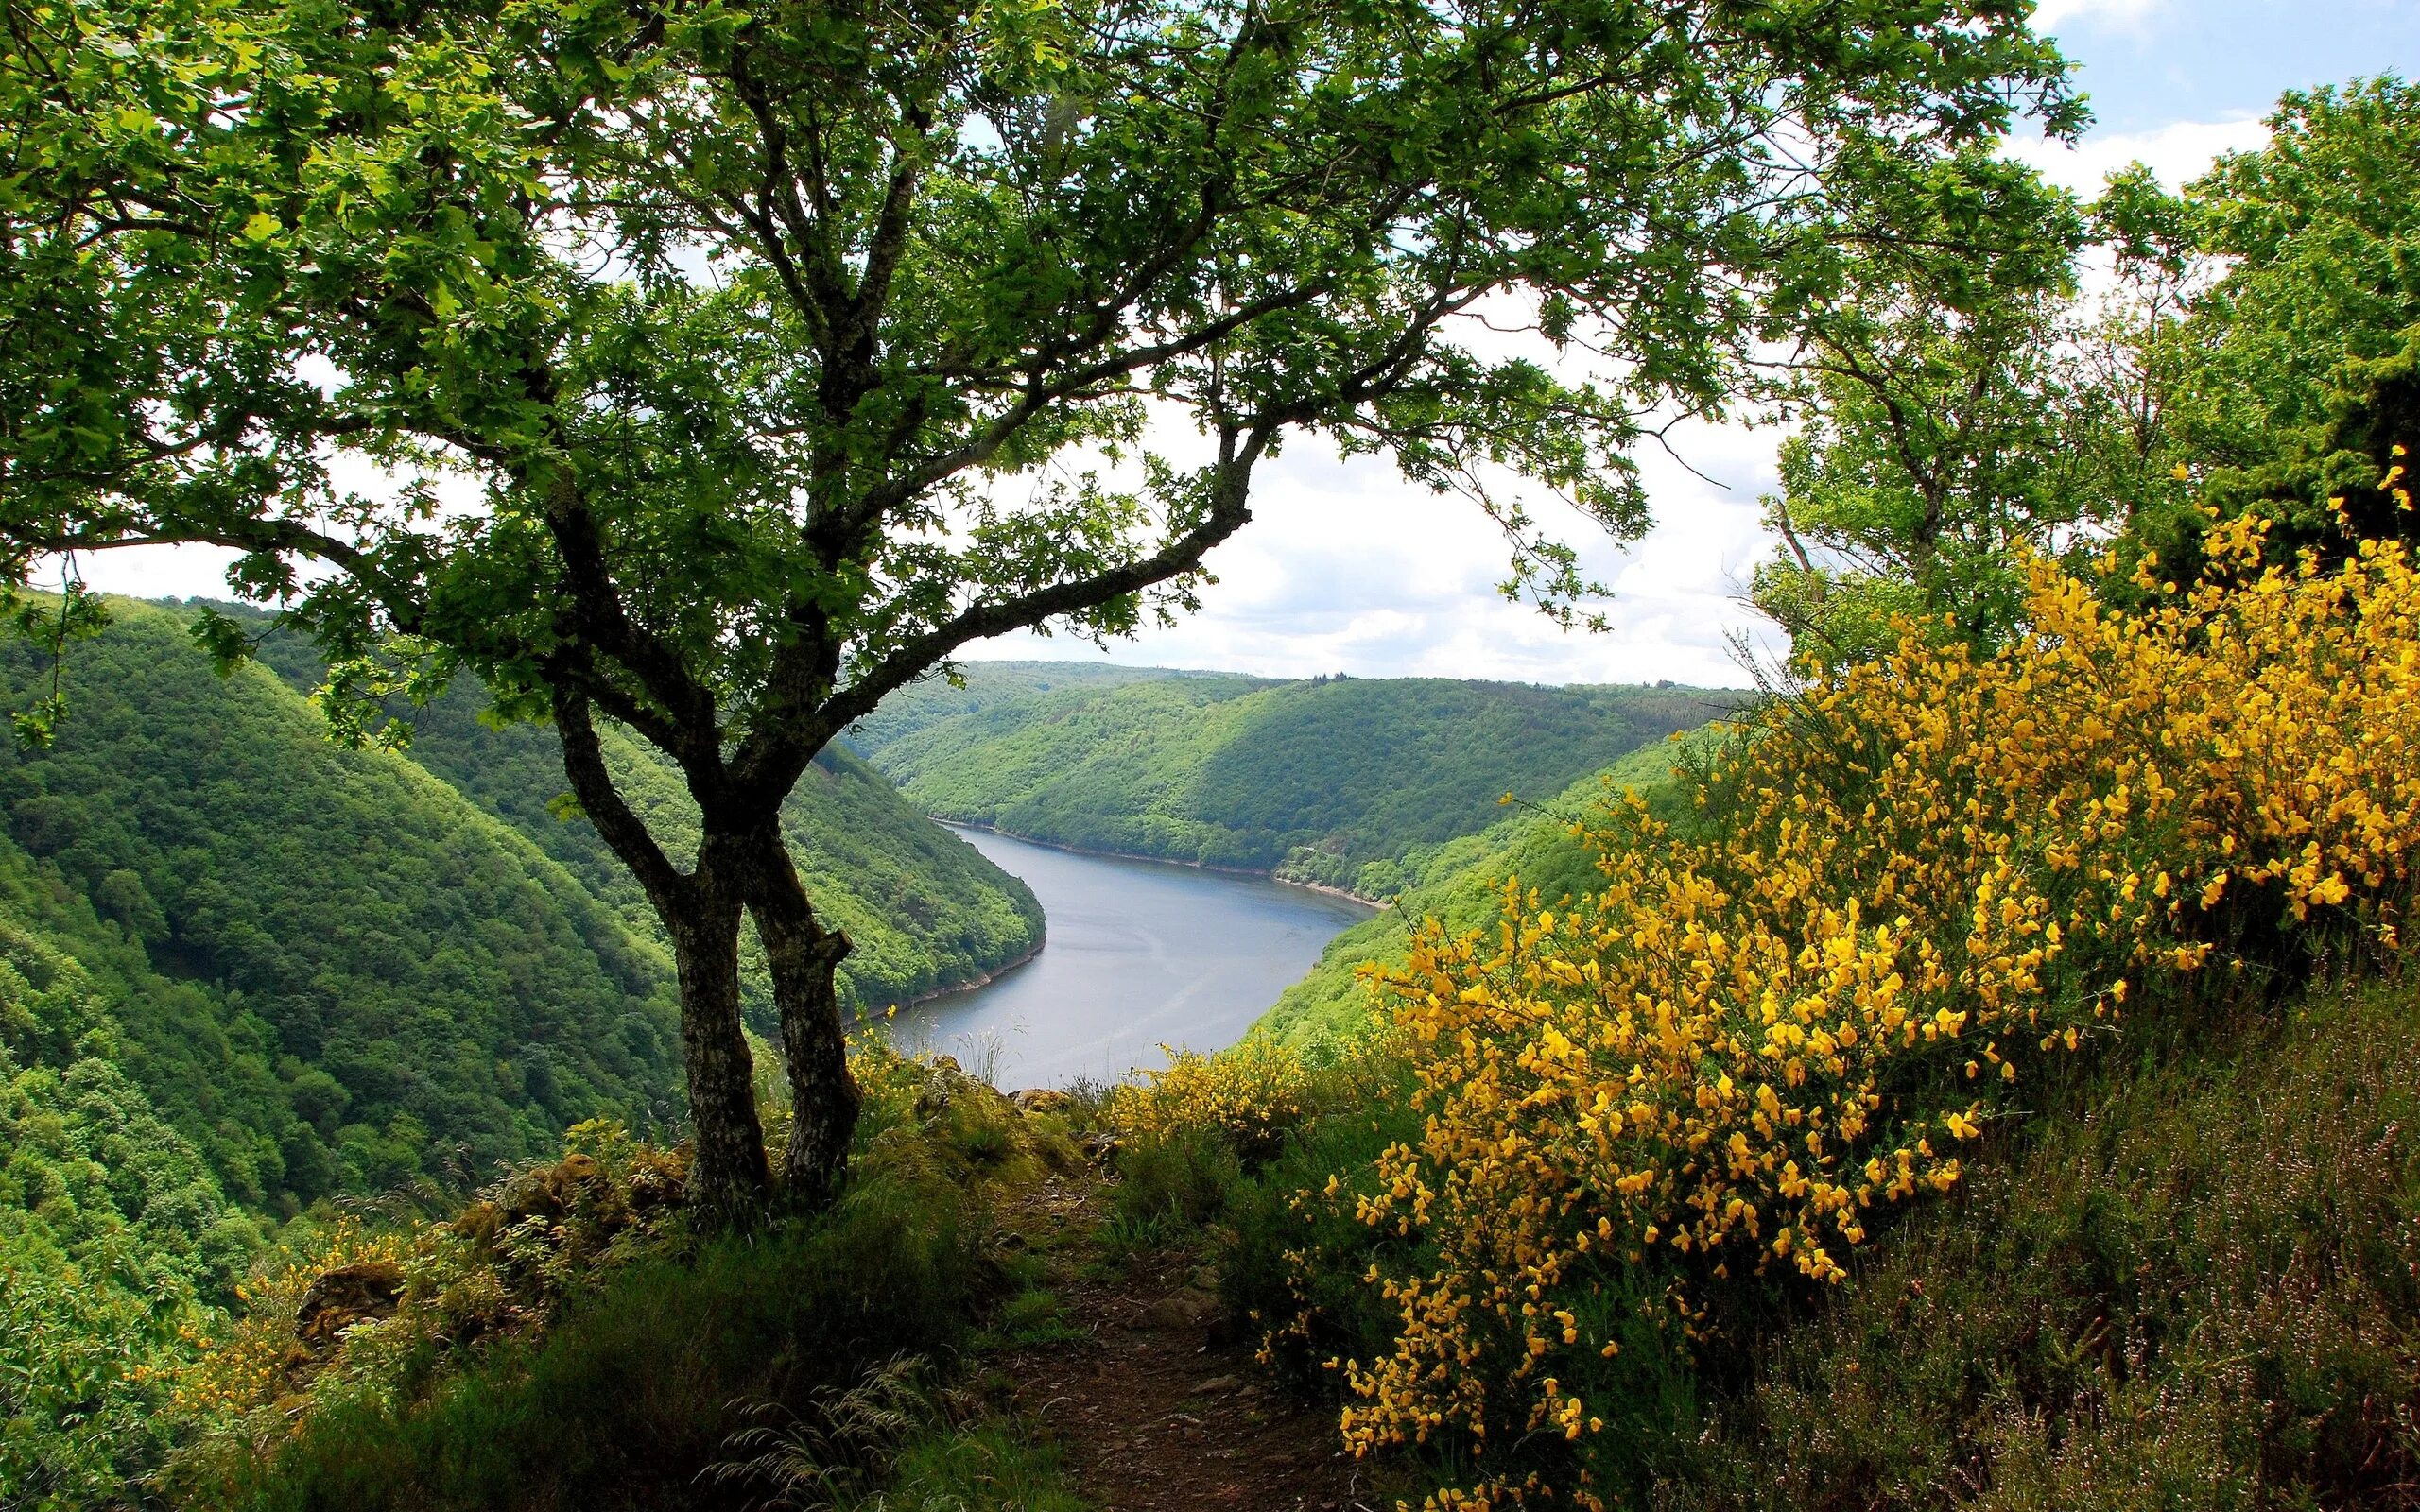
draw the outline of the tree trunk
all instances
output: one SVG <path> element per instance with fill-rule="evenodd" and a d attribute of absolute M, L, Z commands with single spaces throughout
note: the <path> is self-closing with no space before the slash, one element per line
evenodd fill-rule
<path fill-rule="evenodd" d="M 745 1223 L 764 1207 L 770 1183 L 754 1095 L 753 1066 L 741 1022 L 737 939 L 747 890 L 738 885 L 756 850 L 742 833 L 707 827 L 693 871 L 685 876 L 671 863 L 643 820 L 624 800 L 606 765 L 585 693 L 572 680 L 557 680 L 552 696 L 566 772 L 573 793 L 605 842 L 634 873 L 667 932 L 677 966 L 684 1066 L 692 1129 L 691 1200 L 715 1221 Z"/>
<path fill-rule="evenodd" d="M 779 1016 L 794 1116 L 784 1175 L 789 1199 L 811 1211 L 836 1197 L 862 1099 L 849 1068 L 835 971 L 852 947 L 845 933 L 821 927 L 778 835 L 768 838 L 752 870 L 748 904 L 765 946 Z"/>
<path fill-rule="evenodd" d="M 707 856 L 702 854 L 687 908 L 662 911 L 673 946 L 678 971 L 682 1026 L 693 1145 L 689 1188 L 690 1201 L 724 1222 L 745 1222 L 763 1208 L 771 1185 L 754 1093 L 752 1060 L 742 1027 L 738 952 L 741 902 L 734 891 L 714 885 Z"/>

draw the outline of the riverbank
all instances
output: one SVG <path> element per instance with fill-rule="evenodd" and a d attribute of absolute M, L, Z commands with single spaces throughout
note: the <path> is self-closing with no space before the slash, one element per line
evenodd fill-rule
<path fill-rule="evenodd" d="M 1136 1069 L 1165 1064 L 1173 1045 L 1207 1053 L 1236 1041 L 1314 965 L 1336 936 L 1372 917 L 1367 904 L 1240 872 L 1098 854 L 1028 841 L 982 826 L 961 826 L 959 835 L 1029 886 L 1047 916 L 1047 943 L 1032 962 L 983 987 L 933 1000 L 890 1020 L 887 1038 L 904 1053 L 944 1053 L 996 1072 L 1002 1086 L 1057 1086 L 1115 1083 Z"/>
<path fill-rule="evenodd" d="M 978 990 L 994 983 L 1004 976 L 1036 959 L 1049 941 L 1046 918 L 1043 934 L 1029 949 L 974 978 L 931 988 L 916 995 L 884 1005 L 885 1011 L 906 1009 L 958 994 Z"/>
<path fill-rule="evenodd" d="M 1392 905 L 1391 901 L 1372 899 L 1347 889 L 1277 876 L 1273 871 L 1218 866 L 1195 860 L 1085 848 L 1024 833 L 986 823 L 950 818 L 940 815 L 929 815 L 933 821 L 950 829 L 977 831 L 1075 855 L 1183 867 L 1201 871 L 1253 879 L 1282 886 L 1331 897 L 1381 913 Z"/>

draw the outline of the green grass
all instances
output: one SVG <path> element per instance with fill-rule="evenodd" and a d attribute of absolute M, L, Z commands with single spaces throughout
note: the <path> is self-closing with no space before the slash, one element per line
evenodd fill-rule
<path fill-rule="evenodd" d="M 2420 1503 L 2420 1082 L 2411 1072 L 2420 1030 L 2420 989 L 2396 981 L 2314 989 L 2273 1017 L 2239 1010 L 2230 1022 L 2140 1027 L 2141 1061 L 2081 1083 L 2018 1144 L 1976 1166 L 1956 1198 L 1926 1210 L 1886 1239 L 1841 1296 L 1748 1352 L 1738 1388 L 1698 1437 L 1674 1443 L 1655 1503 L 1668 1508 L 1958 1506 L 2024 1509 L 2408 1506 Z"/>
<path fill-rule="evenodd" d="M 1087 1340 L 1092 1336 L 1078 1319 L 1070 1317 L 1056 1292 L 1034 1285 L 1007 1298 L 990 1328 L 979 1339 L 976 1349 L 1018 1349 Z"/>
<path fill-rule="evenodd" d="M 1093 1512 L 1072 1489 L 1064 1465 L 1056 1450 L 1018 1425 L 994 1422 L 936 1435 L 908 1446 L 894 1466 L 892 1485 L 876 1499 L 837 1512 Z"/>
<path fill-rule="evenodd" d="M 605 1277 L 539 1341 L 507 1340 L 461 1369 L 399 1392 L 321 1385 L 298 1433 L 265 1459 L 233 1449 L 185 1466 L 188 1504 L 265 1512 L 379 1512 L 383 1509 L 637 1509 L 673 1505 L 739 1505 L 745 1497 L 700 1487 L 699 1472 L 722 1457 L 746 1403 L 774 1403 L 809 1413 L 821 1394 L 848 1388 L 876 1364 L 903 1351 L 941 1356 L 961 1345 L 999 1275 L 981 1212 L 955 1183 L 912 1171 L 859 1182 L 832 1215 L 808 1225 L 707 1241 L 692 1254 L 643 1261 Z"/>

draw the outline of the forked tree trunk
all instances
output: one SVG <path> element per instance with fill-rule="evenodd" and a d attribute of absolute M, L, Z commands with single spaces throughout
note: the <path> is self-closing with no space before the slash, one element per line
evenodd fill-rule
<path fill-rule="evenodd" d="M 754 1093 L 752 1058 L 742 1027 L 738 948 L 742 903 L 736 890 L 715 885 L 708 854 L 703 854 L 685 908 L 663 910 L 677 965 L 683 1050 L 692 1129 L 691 1201 L 723 1222 L 744 1222 L 763 1208 L 771 1186 Z"/>
<path fill-rule="evenodd" d="M 745 1224 L 765 1208 L 772 1188 L 754 1093 L 754 1069 L 741 1017 L 739 930 L 744 913 L 755 919 L 770 967 L 795 1114 L 784 1177 L 793 1202 L 812 1211 L 836 1196 L 861 1099 L 847 1064 L 835 972 L 851 947 L 845 933 L 822 928 L 779 836 L 777 811 L 744 816 L 722 805 L 701 803 L 703 829 L 693 868 L 683 875 L 614 785 L 582 696 L 558 687 L 555 711 L 572 789 L 608 844 L 640 880 L 673 945 L 678 977 L 683 1053 L 692 1128 L 691 1201 L 718 1222 Z"/>
<path fill-rule="evenodd" d="M 782 1044 L 792 1098 L 793 1123 L 783 1176 L 789 1201 L 810 1210 L 823 1207 L 837 1195 L 862 1098 L 849 1068 L 835 972 L 852 947 L 845 933 L 821 927 L 786 850 L 776 833 L 759 850 L 750 877 L 748 903 L 765 947 L 781 1023 Z"/>

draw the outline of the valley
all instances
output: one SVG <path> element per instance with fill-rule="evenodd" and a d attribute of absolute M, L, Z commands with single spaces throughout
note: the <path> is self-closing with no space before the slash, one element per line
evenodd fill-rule
<path fill-rule="evenodd" d="M 324 7 L 234 0 L 9 0 L 0 43 L 0 1388 L 1 1512 L 2420 1512 L 2420 13 L 2360 0 L 2276 9 L 1995 0 L 1234 6 L 1212 0 Z"/>
<path fill-rule="evenodd" d="M 851 741 L 914 802 L 939 817 L 1076 849 L 1253 871 L 1385 902 L 1426 874 L 1444 847 L 1495 822 L 1506 793 L 1533 800 L 1554 795 L 1625 754 L 1716 718 L 1742 702 L 1737 691 L 1661 685 L 1552 688 L 1441 679 L 1327 679 L 1284 681 L 1224 675 L 1033 663 L 989 663 L 971 668 L 963 690 L 936 679 L 903 692 L 900 708 L 851 731 Z"/>
<path fill-rule="evenodd" d="M 1139 1068 L 1165 1065 L 1163 1044 L 1214 1051 L 1237 1040 L 1316 961 L 1333 937 L 1373 915 L 1369 906 L 1270 881 L 1152 861 L 1105 858 L 1048 848 L 980 831 L 967 831 L 965 838 L 1004 870 L 1029 884 L 1046 912 L 1049 941 L 1032 961 L 1010 968 L 998 980 L 904 1009 L 890 1025 L 890 1040 L 905 1053 L 949 1054 L 1000 1088 L 1063 1087 L 1075 1080 L 1113 1084 Z"/>

